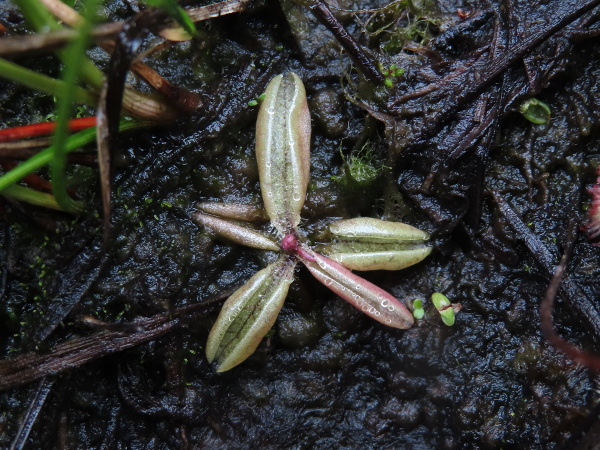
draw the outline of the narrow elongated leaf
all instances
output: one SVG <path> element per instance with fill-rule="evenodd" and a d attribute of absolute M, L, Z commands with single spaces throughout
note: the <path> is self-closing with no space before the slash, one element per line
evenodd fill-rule
<path fill-rule="evenodd" d="M 232 222 L 227 220 L 199 212 L 192 215 L 192 217 L 198 224 L 211 229 L 221 235 L 237 243 L 264 250 L 278 251 L 282 249 L 278 244 L 257 231 L 252 229 Z"/>
<path fill-rule="evenodd" d="M 353 270 L 367 271 L 374 270 L 400 270 L 418 263 L 431 253 L 432 248 L 423 245 L 411 249 L 393 250 L 388 250 L 378 249 L 379 246 L 359 244 L 350 246 L 340 246 L 334 245 L 331 252 L 327 256 L 341 264 L 347 268 Z"/>
<path fill-rule="evenodd" d="M 88 0 L 84 2 L 87 20 L 81 23 L 77 38 L 71 42 L 63 52 L 64 67 L 62 77 L 63 82 L 56 110 L 57 122 L 53 142 L 55 149 L 51 166 L 52 191 L 58 203 L 67 211 L 74 213 L 81 212 L 84 206 L 82 202 L 73 200 L 67 191 L 66 169 L 67 165 L 67 149 L 65 144 L 69 134 L 68 129 L 68 122 L 74 110 L 74 97 L 73 90 L 81 74 L 81 59 L 84 54 L 89 41 L 89 37 L 96 14 L 97 0 Z"/>
<path fill-rule="evenodd" d="M 258 272 L 226 301 L 209 335 L 206 348 L 207 361 L 217 363 L 217 372 L 222 372 L 230 369 L 242 362 L 253 353 L 265 335 L 273 326 L 286 297 L 290 285 L 293 279 L 293 273 L 296 262 L 288 256 L 284 256 L 266 268 Z"/>
<path fill-rule="evenodd" d="M 0 77 L 6 79 L 17 82 L 32 89 L 56 96 L 60 93 L 64 92 L 63 86 L 64 82 L 33 71 L 1 58 L 0 59 Z M 91 106 L 97 104 L 97 97 L 87 90 L 77 86 L 72 87 L 73 96 L 76 102 L 86 104 Z"/>
<path fill-rule="evenodd" d="M 304 257 L 300 257 L 313 276 L 338 295 L 366 314 L 378 321 L 391 327 L 404 329 L 409 328 L 415 323 L 412 315 L 404 305 L 390 294 L 377 286 L 358 276 L 340 264 L 309 249 L 303 249 L 305 254 L 309 255 L 313 260 Z"/>
<path fill-rule="evenodd" d="M 338 221 L 333 223 L 329 226 L 331 233 L 338 239 L 343 240 L 392 243 L 416 241 L 424 241 L 429 239 L 429 235 L 421 230 L 406 224 L 399 222 L 393 222 L 367 217 L 361 217 L 352 219 Z"/>
<path fill-rule="evenodd" d="M 215 202 L 202 202 L 195 205 L 201 210 L 206 213 L 221 217 L 252 222 L 264 222 L 268 221 L 268 217 L 262 207 L 246 205 Z"/>
<path fill-rule="evenodd" d="M 270 250 L 276 252 L 282 249 L 277 243 L 257 231 L 218 217 L 208 215 L 199 212 L 192 216 L 196 222 L 237 243 L 262 250 Z"/>
<path fill-rule="evenodd" d="M 41 206 L 56 210 L 63 211 L 62 207 L 57 202 L 53 195 L 37 191 L 23 186 L 16 185 L 12 185 L 5 188 L 0 194 L 0 195 L 15 199 L 16 200 L 23 201 L 33 205 Z"/>
<path fill-rule="evenodd" d="M 41 168 L 45 165 L 51 162 L 54 151 L 54 146 L 50 146 L 0 177 L 0 192 L 10 185 L 15 183 L 27 175 Z M 65 144 L 67 154 L 93 141 L 96 136 L 96 128 L 89 128 L 73 135 L 68 138 Z M 121 132 L 138 128 L 149 125 L 146 123 L 122 120 L 120 124 L 120 130 Z"/>
<path fill-rule="evenodd" d="M 305 200 L 310 168 L 310 119 L 304 86 L 298 76 L 294 72 L 275 76 L 266 89 L 266 95 L 259 112 L 256 131 L 256 150 L 262 194 L 266 210 L 274 226 L 284 235 L 291 233 L 300 222 L 300 212 Z"/>
<path fill-rule="evenodd" d="M 372 218 L 358 218 L 335 222 L 329 226 L 335 241 L 324 248 L 324 252 L 332 259 L 352 270 L 399 270 L 418 263 L 431 253 L 432 248 L 423 243 L 429 238 L 427 233 L 404 223 L 390 222 Z"/>

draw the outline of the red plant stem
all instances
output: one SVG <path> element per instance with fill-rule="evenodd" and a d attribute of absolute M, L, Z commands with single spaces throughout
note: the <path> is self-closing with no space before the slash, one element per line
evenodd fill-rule
<path fill-rule="evenodd" d="M 555 298 L 560 285 L 563 279 L 569 252 L 565 252 L 553 276 L 550 284 L 540 305 L 541 328 L 544 335 L 549 342 L 557 349 L 573 361 L 591 370 L 600 372 L 600 356 L 588 351 L 582 350 L 561 338 L 554 328 L 552 316 Z"/>
<path fill-rule="evenodd" d="M 44 122 L 3 129 L 0 129 L 0 142 L 7 142 L 30 137 L 52 134 L 56 126 L 56 122 Z M 68 124 L 68 129 L 71 131 L 79 131 L 96 125 L 96 119 L 95 115 L 90 117 L 79 118 L 70 120 Z"/>
<path fill-rule="evenodd" d="M 587 220 L 581 227 L 582 230 L 586 232 L 590 240 L 597 238 L 600 234 L 600 165 L 596 170 L 598 177 L 595 184 L 587 192 L 592 195 L 592 199 L 588 214 Z"/>

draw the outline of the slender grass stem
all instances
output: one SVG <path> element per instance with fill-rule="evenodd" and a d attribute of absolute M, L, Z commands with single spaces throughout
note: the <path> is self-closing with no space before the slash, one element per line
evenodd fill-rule
<path fill-rule="evenodd" d="M 39 91 L 58 97 L 63 89 L 63 82 L 15 64 L 4 59 L 0 59 L 0 77 L 13 81 Z M 72 89 L 73 100 L 78 103 L 82 103 L 91 106 L 95 106 L 97 102 L 97 97 L 88 91 L 78 86 L 73 86 Z"/>
<path fill-rule="evenodd" d="M 61 211 L 65 211 L 59 204 L 53 195 L 47 193 L 43 193 L 23 186 L 11 185 L 2 191 L 1 195 L 7 197 L 34 205 Z"/>
<path fill-rule="evenodd" d="M 48 11 L 46 7 L 37 0 L 15 0 L 15 3 L 18 5 L 29 24 L 39 32 L 62 29 L 62 27 L 52 16 Z M 83 52 L 79 56 L 78 66 L 80 67 L 82 78 L 95 89 L 99 91 L 104 80 L 104 75 Z M 60 57 L 64 64 L 67 64 L 65 50 L 59 50 L 55 53 Z M 95 12 L 96 8 L 92 11 Z"/>
<path fill-rule="evenodd" d="M 13 0 L 17 5 L 23 14 L 28 24 L 39 31 L 57 30 L 61 28 L 60 24 L 53 18 L 49 11 L 38 2 L 38 0 Z"/>
<path fill-rule="evenodd" d="M 51 162 L 55 151 L 53 145 L 42 151 L 0 177 L 0 192 L 2 192 L 7 188 L 20 180 L 27 175 L 38 170 Z M 69 137 L 65 143 L 65 151 L 69 153 L 83 146 L 94 142 L 96 137 L 96 128 L 94 127 L 77 133 Z M 123 120 L 120 125 L 121 132 L 147 126 L 148 122 L 141 122 L 127 121 Z"/>
<path fill-rule="evenodd" d="M 78 62 L 84 54 L 89 41 L 90 33 L 94 22 L 98 0 L 87 0 L 85 4 L 86 16 L 79 28 L 78 37 L 72 41 L 62 54 L 62 58 L 64 63 L 62 92 L 59 97 L 56 111 L 57 121 L 53 144 L 54 148 L 54 154 L 51 166 L 52 184 L 52 190 L 57 202 L 68 212 L 77 213 L 83 209 L 83 204 L 72 199 L 67 192 L 66 173 L 66 159 L 67 151 L 65 147 L 65 143 L 68 137 L 68 122 L 73 110 L 73 87 L 75 87 L 80 74 L 80 66 Z"/>

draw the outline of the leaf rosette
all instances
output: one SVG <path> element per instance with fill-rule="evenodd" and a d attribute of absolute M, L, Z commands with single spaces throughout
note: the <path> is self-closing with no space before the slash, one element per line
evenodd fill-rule
<path fill-rule="evenodd" d="M 241 205 L 202 203 L 193 217 L 196 222 L 233 241 L 259 249 L 281 252 L 279 257 L 275 262 L 258 272 L 226 301 L 209 335 L 206 350 L 208 360 L 215 363 L 219 372 L 231 369 L 251 355 L 274 323 L 287 295 L 298 262 L 302 262 L 314 277 L 341 297 L 372 318 L 390 327 L 405 329 L 413 325 L 414 317 L 401 302 L 382 289 L 353 273 L 350 269 L 365 270 L 397 270 L 419 262 L 432 251 L 426 244 L 428 234 L 408 225 L 367 218 L 350 219 L 332 224 L 330 230 L 335 241 L 325 248 L 329 257 L 317 253 L 299 238 L 298 227 L 309 181 L 310 155 L 310 118 L 304 86 L 296 73 L 277 75 L 269 84 L 257 119 L 256 151 L 263 202 L 266 214 L 279 236 L 280 243 L 245 224 L 244 221 L 264 218 L 263 214 Z"/>

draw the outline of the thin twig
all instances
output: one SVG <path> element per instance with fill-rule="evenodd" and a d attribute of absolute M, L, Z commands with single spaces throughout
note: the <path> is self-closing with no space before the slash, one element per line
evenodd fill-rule
<path fill-rule="evenodd" d="M 21 450 L 24 448 L 30 433 L 36 421 L 48 395 L 49 394 L 54 383 L 54 381 L 44 377 L 40 381 L 29 403 L 29 406 L 25 415 L 21 420 L 20 426 L 16 436 L 11 445 L 10 450 Z"/>
<path fill-rule="evenodd" d="M 0 143 L 0 160 L 12 160 L 23 161 L 40 153 L 36 149 L 48 147 L 51 143 L 50 139 L 43 138 L 43 139 L 30 140 L 6 143 Z M 95 167 L 97 163 L 97 155 L 90 153 L 70 153 L 67 157 L 68 164 L 76 164 Z"/>
<path fill-rule="evenodd" d="M 554 258 L 552 254 L 541 240 L 535 235 L 512 209 L 503 197 L 498 193 L 490 191 L 494 197 L 502 214 L 507 221 L 509 225 L 516 233 L 519 239 L 523 241 L 542 268 L 548 274 L 556 277 L 558 272 L 560 278 L 556 283 L 556 288 L 554 291 L 560 287 L 564 270 L 560 268 L 560 263 L 557 269 L 553 262 Z M 597 340 L 598 326 L 600 319 L 598 312 L 594 304 L 586 297 L 584 292 L 574 283 L 570 280 L 566 280 L 561 288 L 561 292 L 566 298 L 568 302 L 581 318 L 585 319 L 583 322 L 587 324 L 589 329 L 596 334 Z M 572 218 L 565 244 L 568 251 L 575 239 L 577 228 L 577 220 Z M 553 300 L 556 293 L 549 288 L 547 295 L 551 296 Z M 579 201 L 572 201 L 573 204 L 579 204 Z"/>
<path fill-rule="evenodd" d="M 0 361 L 0 392 L 18 386 L 29 383 L 48 375 L 55 375 L 114 353 L 120 352 L 161 336 L 181 325 L 205 315 L 210 311 L 213 304 L 221 302 L 235 289 L 230 289 L 201 303 L 184 307 L 165 313 L 159 314 L 130 323 L 111 326 L 100 326 L 104 330 L 90 336 L 74 338 L 58 345 L 49 353 L 30 352 L 13 358 Z M 90 321 L 86 321 L 86 325 L 92 325 Z"/>
<path fill-rule="evenodd" d="M 305 2 L 300 2 L 308 7 L 317 19 L 331 32 L 344 48 L 362 73 L 366 77 L 376 84 L 383 84 L 384 78 L 382 74 L 378 69 L 374 61 L 361 47 L 334 15 L 327 4 L 321 0 L 312 0 Z"/>
<path fill-rule="evenodd" d="M 554 270 L 554 257 L 543 242 L 527 226 L 520 218 L 501 195 L 493 191 L 490 191 L 494 198 L 502 214 L 519 237 L 525 244 L 546 272 L 551 274 Z"/>
<path fill-rule="evenodd" d="M 192 21 L 197 22 L 219 17 L 230 14 L 243 12 L 252 0 L 225 0 L 223 1 L 201 7 L 186 10 Z"/>
<path fill-rule="evenodd" d="M 72 339 L 54 348 L 50 354 L 28 353 L 12 359 L 0 361 L 0 391 L 32 382 L 43 376 L 57 374 L 69 369 L 77 367 L 104 356 L 130 348 L 157 337 L 165 333 L 178 324 L 178 320 L 158 320 L 162 318 L 153 317 L 145 323 L 145 327 L 143 332 L 131 334 L 120 332 L 101 332 L 94 335 Z"/>
<path fill-rule="evenodd" d="M 12 142 L 0 142 L 0 158 L 7 159 L 21 159 L 21 155 L 28 152 L 39 153 L 34 149 L 44 148 L 50 146 L 52 141 L 51 138 L 40 138 L 38 139 L 31 139 Z"/>
<path fill-rule="evenodd" d="M 24 36 L 13 36 L 0 39 L 0 57 L 4 57 L 21 58 L 56 50 L 63 47 L 76 38 L 78 34 L 77 30 L 67 29 L 63 29 L 44 33 L 40 33 Z M 120 22 L 97 25 L 92 31 L 90 37 L 91 41 L 95 43 L 109 39 L 114 39 L 122 29 L 123 23 Z"/>
<path fill-rule="evenodd" d="M 98 162 L 101 193 L 101 201 L 103 209 L 103 224 L 104 244 L 108 242 L 110 227 L 111 201 L 110 203 L 111 191 L 111 186 L 110 179 L 111 175 L 110 164 L 110 143 L 111 135 L 109 131 L 108 119 L 106 109 L 107 87 L 105 83 L 101 91 L 96 115 L 97 117 L 97 132 L 96 136 L 97 148 L 97 156 Z"/>

